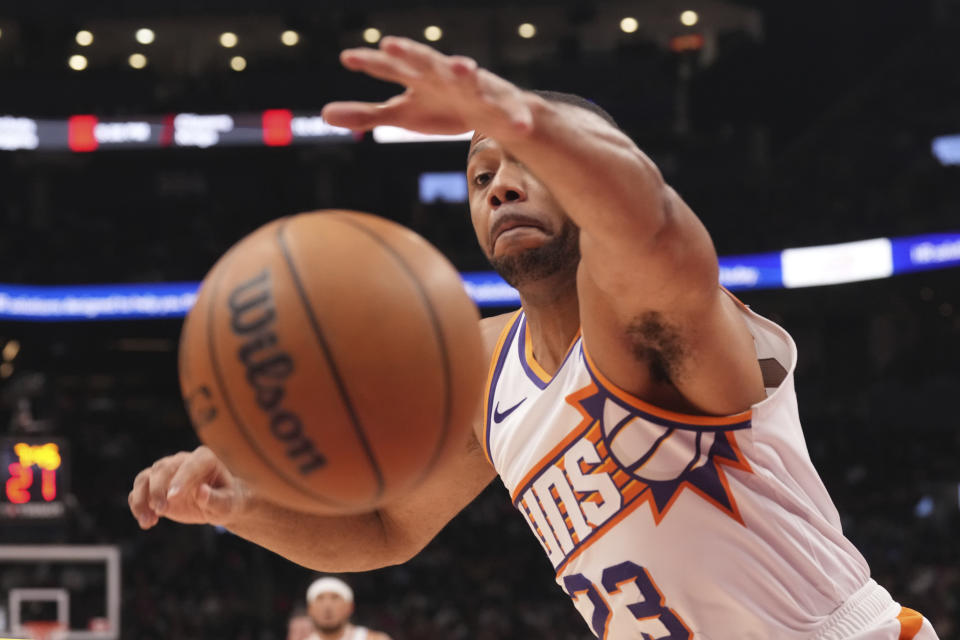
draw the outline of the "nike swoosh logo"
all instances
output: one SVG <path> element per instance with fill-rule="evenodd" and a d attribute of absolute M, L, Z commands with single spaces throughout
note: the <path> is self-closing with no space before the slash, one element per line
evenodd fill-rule
<path fill-rule="evenodd" d="M 499 401 L 497 402 L 497 406 L 495 407 L 494 416 L 493 418 L 495 423 L 499 423 L 506 419 L 509 415 L 517 409 L 527 398 L 525 397 L 517 403 L 511 407 L 502 412 L 499 409 Z"/>

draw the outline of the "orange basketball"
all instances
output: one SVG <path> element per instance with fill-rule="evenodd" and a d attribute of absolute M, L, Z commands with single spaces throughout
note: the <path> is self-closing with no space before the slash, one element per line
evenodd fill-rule
<path fill-rule="evenodd" d="M 296 509 L 327 513 L 356 513 L 385 504 L 416 486 L 451 446 L 462 447 L 479 401 L 484 367 L 477 312 L 453 266 L 429 242 L 398 224 L 368 214 L 333 210 L 308 213 L 273 221 L 241 240 L 216 263 L 201 285 L 197 302 L 185 321 L 180 343 L 179 364 L 181 388 L 192 422 L 200 438 L 237 474 L 268 499 Z"/>

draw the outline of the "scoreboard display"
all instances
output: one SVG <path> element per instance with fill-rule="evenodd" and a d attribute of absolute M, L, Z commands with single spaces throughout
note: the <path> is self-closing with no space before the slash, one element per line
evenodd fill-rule
<path fill-rule="evenodd" d="M 271 109 L 260 112 L 209 114 L 182 113 L 137 117 L 107 118 L 89 114 L 74 115 L 64 119 L 45 119 L 0 115 L 0 150 L 27 150 L 89 152 L 113 149 L 154 149 L 184 147 L 205 148 L 221 146 L 261 146 L 280 147 L 298 144 L 313 144 L 331 142 L 356 142 L 363 134 L 326 124 L 319 112 L 296 112 L 286 109 Z"/>
<path fill-rule="evenodd" d="M 62 518 L 66 512 L 65 500 L 69 487 L 69 462 L 68 449 L 64 440 L 56 438 L 32 437 L 1 437 L 0 440 L 0 519 L 5 520 L 41 520 Z"/>

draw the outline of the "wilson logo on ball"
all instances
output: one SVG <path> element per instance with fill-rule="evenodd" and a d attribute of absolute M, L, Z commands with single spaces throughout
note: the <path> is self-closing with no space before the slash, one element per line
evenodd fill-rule
<path fill-rule="evenodd" d="M 269 416 L 271 434 L 287 446 L 286 456 L 298 464 L 299 471 L 306 475 L 327 465 L 326 457 L 317 450 L 315 443 L 305 435 L 301 418 L 283 406 L 286 379 L 293 373 L 295 367 L 293 358 L 277 344 L 277 337 L 273 329 L 276 318 L 276 309 L 273 303 L 269 269 L 264 269 L 258 275 L 240 284 L 231 291 L 228 300 L 232 332 L 245 340 L 236 353 L 246 372 L 246 379 L 254 391 L 256 404 Z"/>

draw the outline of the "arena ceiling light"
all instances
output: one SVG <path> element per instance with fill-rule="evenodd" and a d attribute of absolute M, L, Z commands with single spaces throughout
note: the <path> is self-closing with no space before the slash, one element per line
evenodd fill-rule
<path fill-rule="evenodd" d="M 620 22 L 620 29 L 625 33 L 633 33 L 637 31 L 639 24 L 637 20 L 633 17 L 628 17 L 623 18 Z"/>
<path fill-rule="evenodd" d="M 300 40 L 300 36 L 298 32 L 293 30 L 286 30 L 281 33 L 280 39 L 282 43 L 286 46 L 290 47 L 294 46 L 298 44 Z"/>
<path fill-rule="evenodd" d="M 242 56 L 237 55 L 231 58 L 229 63 L 232 70 L 239 72 L 242 71 L 247 67 L 247 63 L 246 59 Z"/>
<path fill-rule="evenodd" d="M 88 65 L 88 60 L 85 56 L 78 54 L 73 54 L 68 60 L 68 66 L 73 70 L 77 71 L 81 71 L 86 69 Z"/>
<path fill-rule="evenodd" d="M 5 362 L 0 365 L 0 379 L 6 379 L 13 375 L 14 369 L 13 363 Z"/>
<path fill-rule="evenodd" d="M 426 27 L 424 31 L 424 35 L 425 39 L 431 42 L 438 42 L 443 36 L 443 31 L 439 26 L 431 25 Z"/>
<path fill-rule="evenodd" d="M 219 42 L 222 47 L 227 48 L 232 48 L 236 46 L 238 42 L 238 38 L 236 34 L 232 32 L 222 32 L 219 37 Z"/>
<path fill-rule="evenodd" d="M 363 32 L 363 37 L 364 41 L 370 44 L 375 44 L 381 39 L 382 35 L 379 29 L 372 27 L 368 27 Z"/>
<path fill-rule="evenodd" d="M 146 28 L 139 28 L 135 33 L 135 38 L 137 42 L 144 45 L 148 45 L 153 43 L 155 39 L 155 33 L 152 29 Z"/>
<path fill-rule="evenodd" d="M 697 12 L 692 10 L 686 10 L 681 13 L 680 18 L 681 23 L 686 26 L 692 26 L 696 25 L 699 21 L 699 16 Z"/>
<path fill-rule="evenodd" d="M 521 38 L 528 39 L 533 38 L 536 34 L 536 27 L 531 23 L 526 22 L 519 25 L 518 29 L 518 33 Z"/>
<path fill-rule="evenodd" d="M 148 61 L 145 55 L 138 53 L 134 53 L 129 56 L 128 61 L 129 66 L 135 69 L 142 69 L 146 67 Z"/>
<path fill-rule="evenodd" d="M 79 30 L 75 36 L 75 40 L 77 44 L 84 47 L 89 46 L 93 43 L 94 37 L 92 32 L 88 30 Z"/>

